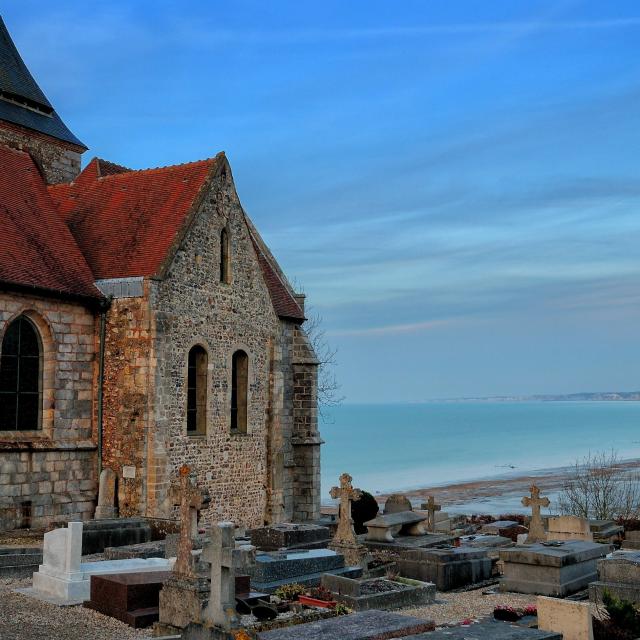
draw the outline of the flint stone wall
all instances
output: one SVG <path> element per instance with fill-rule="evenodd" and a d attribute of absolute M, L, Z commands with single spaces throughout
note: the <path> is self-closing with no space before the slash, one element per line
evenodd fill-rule
<path fill-rule="evenodd" d="M 81 153 L 85 150 L 75 146 L 35 132 L 26 130 L 6 122 L 0 122 L 0 143 L 29 153 L 41 170 L 48 184 L 54 184 L 73 181 L 81 171 Z"/>

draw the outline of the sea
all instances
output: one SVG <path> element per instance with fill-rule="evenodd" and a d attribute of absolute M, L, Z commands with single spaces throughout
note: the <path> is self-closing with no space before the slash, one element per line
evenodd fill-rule
<path fill-rule="evenodd" d="M 338 476 L 345 471 L 353 475 L 354 485 L 375 494 L 445 485 L 460 482 L 535 474 L 544 475 L 545 471 L 568 467 L 590 454 L 614 451 L 620 459 L 640 459 L 640 402 L 590 401 L 578 402 L 435 402 L 419 404 L 344 404 L 324 410 L 320 432 L 325 443 L 322 448 L 322 504 L 332 504 L 328 490 L 337 483 Z M 487 511 L 505 512 L 517 503 L 512 496 L 497 504 L 492 503 Z"/>

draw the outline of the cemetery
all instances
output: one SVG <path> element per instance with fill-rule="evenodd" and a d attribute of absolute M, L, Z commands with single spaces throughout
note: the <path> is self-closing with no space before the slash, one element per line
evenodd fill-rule
<path fill-rule="evenodd" d="M 44 534 L 41 547 L 0 548 L 0 564 L 16 582 L 15 593 L 64 611 L 88 611 L 156 638 L 277 640 L 317 638 L 368 639 L 397 637 L 433 640 L 440 638 L 578 640 L 605 637 L 601 612 L 619 602 L 640 603 L 640 553 L 627 545 L 615 552 L 610 531 L 620 538 L 616 523 L 592 522 L 573 516 L 543 517 L 541 511 L 549 503 L 534 486 L 522 504 L 532 511 L 526 527 L 514 520 L 500 520 L 450 529 L 448 535 L 437 529 L 438 522 L 462 521 L 443 512 L 432 496 L 418 511 L 405 496 L 392 495 L 380 507 L 378 514 L 361 524 L 366 533 L 356 534 L 351 509 L 362 493 L 345 473 L 330 495 L 340 505 L 334 527 L 318 523 L 281 523 L 248 530 L 229 521 L 201 527 L 198 515 L 208 497 L 194 482 L 190 467 L 182 466 L 171 488 L 178 515 L 176 526 L 160 540 L 151 540 L 151 526 L 142 519 L 118 521 L 107 503 L 101 506 L 110 517 L 85 523 L 73 521 Z M 436 622 L 439 608 L 450 602 L 464 602 L 466 592 L 482 594 L 487 602 L 483 615 L 454 621 Z M 102 522 L 103 542 L 95 542 Z M 624 540 L 633 544 L 635 536 L 629 531 Z M 521 605 L 499 604 L 502 597 Z"/>

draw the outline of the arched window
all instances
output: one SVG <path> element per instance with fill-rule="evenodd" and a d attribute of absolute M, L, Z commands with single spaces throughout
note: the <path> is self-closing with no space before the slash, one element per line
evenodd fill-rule
<path fill-rule="evenodd" d="M 42 349 L 40 337 L 34 324 L 25 316 L 20 316 L 8 326 L 3 337 L 0 362 L 0 430 L 11 431 L 30 431 L 40 429 L 42 421 Z"/>
<path fill-rule="evenodd" d="M 230 280 L 230 266 L 229 243 L 229 235 L 226 228 L 221 231 L 220 240 L 220 282 L 229 284 Z"/>
<path fill-rule="evenodd" d="M 232 361 L 232 382 L 231 405 L 231 422 L 230 427 L 233 432 L 243 433 L 247 433 L 247 405 L 248 383 L 248 356 L 244 351 L 238 350 L 233 354 Z"/>
<path fill-rule="evenodd" d="M 207 377 L 207 352 L 203 347 L 196 345 L 189 351 L 188 360 L 187 405 L 187 431 L 188 435 L 206 435 Z"/>

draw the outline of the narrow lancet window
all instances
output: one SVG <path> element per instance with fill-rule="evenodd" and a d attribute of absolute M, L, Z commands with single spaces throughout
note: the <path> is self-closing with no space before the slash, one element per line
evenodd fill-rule
<path fill-rule="evenodd" d="M 231 406 L 231 431 L 237 433 L 247 433 L 247 406 L 248 384 L 248 356 L 244 351 L 238 350 L 233 354 L 232 363 L 232 383 Z"/>
<path fill-rule="evenodd" d="M 0 431 L 29 431 L 41 429 L 42 421 L 42 344 L 36 326 L 25 316 L 20 316 L 8 326 L 3 337 L 0 361 Z"/>
<path fill-rule="evenodd" d="M 197 345 L 190 350 L 188 358 L 187 411 L 187 431 L 188 435 L 206 435 L 207 384 L 207 352 L 201 346 Z"/>
<path fill-rule="evenodd" d="M 228 284 L 230 281 L 230 267 L 229 244 L 229 235 L 227 229 L 222 229 L 220 237 L 220 282 Z"/>

